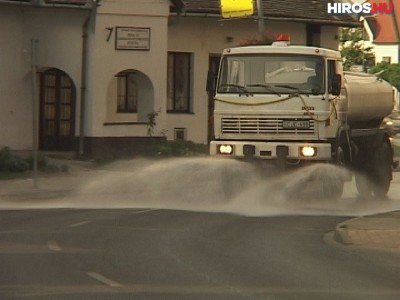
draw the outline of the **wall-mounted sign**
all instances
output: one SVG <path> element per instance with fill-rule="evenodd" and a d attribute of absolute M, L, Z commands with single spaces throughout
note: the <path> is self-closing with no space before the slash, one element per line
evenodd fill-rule
<path fill-rule="evenodd" d="M 253 0 L 220 0 L 221 6 L 221 10 L 223 18 L 228 18 L 243 17 L 253 15 L 254 11 L 254 7 Z"/>
<path fill-rule="evenodd" d="M 126 27 L 116 27 L 116 50 L 150 50 L 150 28 Z"/>

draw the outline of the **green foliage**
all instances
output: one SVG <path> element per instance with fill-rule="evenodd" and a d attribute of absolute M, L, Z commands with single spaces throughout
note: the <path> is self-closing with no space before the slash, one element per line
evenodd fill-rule
<path fill-rule="evenodd" d="M 7 147 L 5 147 L 0 150 L 0 174 L 0 180 L 2 177 L 7 178 L 14 178 L 8 174 L 17 173 L 23 173 L 33 169 L 33 157 L 31 156 L 25 158 L 18 155 L 12 153 L 12 151 Z M 47 158 L 43 155 L 39 154 L 37 159 L 38 169 L 45 172 L 58 172 L 59 168 L 54 165 L 48 164 Z"/>
<path fill-rule="evenodd" d="M 190 141 L 167 141 L 158 147 L 157 155 L 162 157 L 191 156 L 204 155 L 208 154 L 208 146 L 204 144 L 200 144 L 194 143 Z"/>
<path fill-rule="evenodd" d="M 356 65 L 363 65 L 365 69 L 368 69 L 374 65 L 375 61 L 375 56 L 372 47 L 364 47 L 364 34 L 362 28 L 341 28 L 339 32 L 341 53 L 343 60 L 343 64 L 344 70 L 349 70 L 351 66 Z"/>
<path fill-rule="evenodd" d="M 37 161 L 38 169 L 43 170 L 47 168 L 48 166 L 48 162 L 46 156 L 42 155 L 43 154 L 38 154 L 37 159 Z M 26 161 L 29 165 L 29 169 L 32 170 L 33 170 L 34 165 L 33 167 L 34 161 L 33 156 L 30 156 L 25 159 Z"/>
<path fill-rule="evenodd" d="M 148 136 L 152 136 L 154 132 L 154 129 L 156 125 L 156 117 L 158 116 L 158 112 L 154 111 L 152 112 L 147 114 L 148 121 L 147 124 L 147 134 Z"/>
<path fill-rule="evenodd" d="M 381 62 L 377 64 L 377 65 L 370 69 L 370 73 L 377 73 L 383 71 L 383 72 L 379 77 L 385 80 L 398 89 L 400 89 L 400 64 L 396 63 L 397 64 L 390 64 L 387 62 Z"/>
<path fill-rule="evenodd" d="M 0 171 L 7 172 L 25 172 L 29 170 L 29 164 L 27 161 L 20 157 L 11 153 L 10 149 L 7 147 L 5 147 L 0 150 Z"/>

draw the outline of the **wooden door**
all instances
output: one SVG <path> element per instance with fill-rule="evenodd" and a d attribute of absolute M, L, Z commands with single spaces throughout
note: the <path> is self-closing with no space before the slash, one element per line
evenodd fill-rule
<path fill-rule="evenodd" d="M 56 69 L 50 69 L 40 74 L 40 107 L 39 146 L 40 150 L 72 150 L 73 148 L 75 125 L 75 103 L 76 93 L 74 85 L 70 77 L 63 71 Z"/>

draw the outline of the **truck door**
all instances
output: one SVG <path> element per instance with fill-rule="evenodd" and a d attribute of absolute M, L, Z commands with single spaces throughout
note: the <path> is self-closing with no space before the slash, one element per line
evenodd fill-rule
<path fill-rule="evenodd" d="M 214 105 L 214 95 L 210 94 L 208 94 L 208 126 L 207 124 L 208 130 L 208 142 L 209 142 L 214 139 L 214 121 L 213 117 Z M 209 58 L 209 71 L 212 71 L 216 76 L 218 73 L 221 57 L 220 55 L 210 55 Z"/>

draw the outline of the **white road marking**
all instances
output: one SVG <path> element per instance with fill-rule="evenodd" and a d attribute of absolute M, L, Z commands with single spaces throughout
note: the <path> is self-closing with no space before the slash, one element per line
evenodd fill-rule
<path fill-rule="evenodd" d="M 156 211 L 161 209 L 145 209 L 147 210 L 132 211 L 131 214 L 140 214 Z"/>
<path fill-rule="evenodd" d="M 86 272 L 87 275 L 92 278 L 98 281 L 111 287 L 122 287 L 122 285 L 117 282 L 107 278 L 104 276 L 98 273 L 94 272 Z"/>
<path fill-rule="evenodd" d="M 48 249 L 52 251 L 62 251 L 62 249 L 58 244 L 56 241 L 48 241 L 47 244 Z"/>
<path fill-rule="evenodd" d="M 88 221 L 84 221 L 68 225 L 68 227 L 77 227 L 91 223 L 93 221 L 86 220 Z"/>

